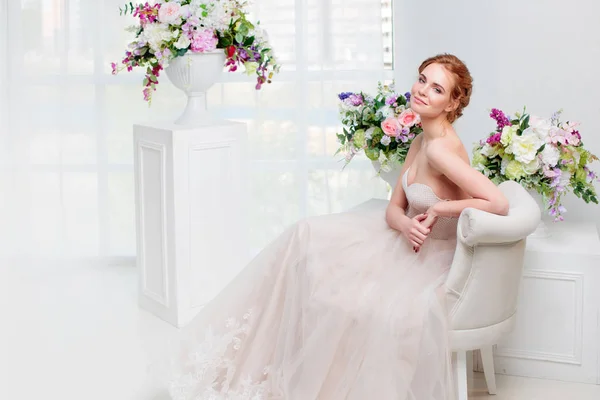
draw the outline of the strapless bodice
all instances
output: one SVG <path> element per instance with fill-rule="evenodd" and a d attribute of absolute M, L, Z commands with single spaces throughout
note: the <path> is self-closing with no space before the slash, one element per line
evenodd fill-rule
<path fill-rule="evenodd" d="M 402 178 L 402 184 L 409 205 L 406 211 L 406 215 L 411 218 L 419 214 L 424 213 L 432 206 L 438 202 L 445 201 L 439 198 L 429 186 L 419 183 L 413 183 L 408 185 L 407 180 L 408 172 L 410 168 L 408 168 Z M 436 239 L 452 239 L 456 237 L 456 233 L 458 218 L 450 217 L 439 217 L 433 227 L 429 237 Z"/>

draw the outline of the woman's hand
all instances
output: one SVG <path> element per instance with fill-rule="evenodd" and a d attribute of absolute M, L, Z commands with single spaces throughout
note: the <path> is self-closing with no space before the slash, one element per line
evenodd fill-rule
<path fill-rule="evenodd" d="M 411 244 L 416 253 L 422 245 L 426 239 L 430 231 L 430 229 L 426 227 L 421 223 L 428 218 L 427 214 L 419 214 L 412 218 L 406 218 L 404 223 L 403 223 L 401 231 Z"/>
<path fill-rule="evenodd" d="M 421 226 L 426 229 L 428 233 L 431 232 L 432 227 L 436 222 L 438 218 L 438 215 L 434 207 L 430 207 L 425 214 L 420 214 L 416 217 L 423 216 L 419 221 Z M 413 244 L 415 252 L 419 251 L 423 243 L 416 245 Z"/>

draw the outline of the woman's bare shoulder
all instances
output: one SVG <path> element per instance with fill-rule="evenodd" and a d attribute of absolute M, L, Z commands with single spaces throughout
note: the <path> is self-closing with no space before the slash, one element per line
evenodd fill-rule
<path fill-rule="evenodd" d="M 427 148 L 426 155 L 428 159 L 434 161 L 439 158 L 458 157 L 469 164 L 469 157 L 464 144 L 457 134 L 453 133 L 436 139 L 430 142 Z"/>

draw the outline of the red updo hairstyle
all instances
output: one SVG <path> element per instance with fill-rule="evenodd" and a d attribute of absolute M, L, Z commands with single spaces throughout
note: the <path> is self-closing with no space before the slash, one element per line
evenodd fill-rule
<path fill-rule="evenodd" d="M 455 110 L 451 111 L 447 117 L 448 121 L 452 123 L 458 119 L 463 114 L 463 110 L 469 103 L 472 92 L 473 80 L 471 75 L 467 67 L 460 59 L 453 55 L 449 54 L 441 54 L 429 58 L 422 62 L 419 68 L 419 73 L 422 73 L 425 68 L 429 65 L 435 63 L 443 65 L 454 77 L 454 86 L 451 92 L 451 99 L 457 101 L 458 105 Z"/>

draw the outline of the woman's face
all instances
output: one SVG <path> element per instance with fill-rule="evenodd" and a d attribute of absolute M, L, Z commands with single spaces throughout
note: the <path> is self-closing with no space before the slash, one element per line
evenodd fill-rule
<path fill-rule="evenodd" d="M 410 104 L 412 109 L 419 114 L 421 118 L 434 119 L 443 114 L 447 114 L 455 108 L 456 102 L 450 98 L 454 85 L 454 78 L 450 72 L 442 65 L 437 63 L 432 63 L 424 69 L 412 87 Z"/>

